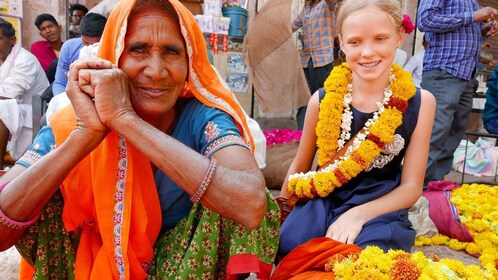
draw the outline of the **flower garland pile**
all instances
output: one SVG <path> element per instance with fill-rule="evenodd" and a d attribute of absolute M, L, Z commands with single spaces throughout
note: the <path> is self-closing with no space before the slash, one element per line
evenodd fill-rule
<path fill-rule="evenodd" d="M 412 98 L 416 91 L 409 73 L 396 65 L 392 65 L 390 83 L 384 92 L 384 100 L 377 104 L 379 109 L 365 125 L 363 133 L 359 133 L 344 155 L 334 162 L 321 170 L 294 174 L 289 176 L 288 190 L 291 195 L 295 194 L 300 198 L 326 197 L 336 188 L 345 184 L 364 170 L 369 167 L 374 158 L 380 155 L 382 148 L 393 141 L 396 129 L 402 124 L 404 113 L 408 106 L 408 100 Z M 340 66 L 335 67 L 325 82 L 324 86 L 326 94 L 320 105 L 319 120 L 316 128 L 318 152 L 318 165 L 321 166 L 327 163 L 347 141 L 350 137 L 351 117 L 349 106 L 352 101 L 351 90 L 352 72 L 346 62 Z"/>
<path fill-rule="evenodd" d="M 458 208 L 460 221 L 467 229 L 474 239 L 474 242 L 461 242 L 456 239 L 452 239 L 444 235 L 438 235 L 431 237 L 420 236 L 416 238 L 415 246 L 434 245 L 446 245 L 455 250 L 463 250 L 472 255 L 479 255 L 479 260 L 483 268 L 492 273 L 498 280 L 498 207 L 498 186 L 492 187 L 487 185 L 471 184 L 464 184 L 459 188 L 452 191 L 451 202 Z"/>
<path fill-rule="evenodd" d="M 460 261 L 452 259 L 439 259 L 436 255 L 428 259 L 422 252 L 418 251 L 411 254 L 400 250 L 390 250 L 386 253 L 380 248 L 373 246 L 369 246 L 358 253 L 352 254 L 347 257 L 340 255 L 333 255 L 325 265 L 325 271 L 333 272 L 336 279 L 375 279 L 398 280 L 433 279 L 443 280 L 448 279 L 471 279 L 469 280 L 495 279 L 491 273 L 483 270 L 479 267 L 475 265 L 469 265 L 467 266 Z"/>
<path fill-rule="evenodd" d="M 293 130 L 285 128 L 286 129 L 277 129 L 265 130 L 263 133 L 266 139 L 266 147 L 270 147 L 274 145 L 300 141 L 302 135 L 302 131 L 298 130 Z"/>

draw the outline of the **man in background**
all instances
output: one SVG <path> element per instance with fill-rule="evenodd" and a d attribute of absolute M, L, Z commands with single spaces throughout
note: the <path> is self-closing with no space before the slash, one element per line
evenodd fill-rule
<path fill-rule="evenodd" d="M 296 20 L 292 24 L 292 31 L 294 32 L 301 28 L 303 32 L 303 47 L 301 57 L 301 62 L 309 88 L 311 94 L 323 86 L 334 65 L 334 40 L 335 34 L 333 29 L 335 18 L 335 11 L 336 7 L 340 1 L 334 0 L 306 0 L 303 9 Z M 302 131 L 307 106 L 298 109 L 296 118 L 298 129 Z"/>
<path fill-rule="evenodd" d="M 4 159 L 7 150 L 14 160 L 20 157 L 32 142 L 32 98 L 33 94 L 40 94 L 50 85 L 43 70 L 35 56 L 23 48 L 18 44 L 12 24 L 0 17 L 0 169 L 3 169 Z"/>
<path fill-rule="evenodd" d="M 69 37 L 72 38 L 77 38 L 81 36 L 81 26 L 80 26 L 83 16 L 88 13 L 88 9 L 84 6 L 80 4 L 71 4 L 69 10 L 70 14 Z"/>
<path fill-rule="evenodd" d="M 477 71 L 476 67 L 481 48 L 486 38 L 496 35 L 498 31 L 492 24 L 498 15 L 498 10 L 491 7 L 481 8 L 477 0 L 457 0 L 453 1 L 435 0 L 421 0 L 418 12 L 418 28 L 424 32 L 428 45 L 424 55 L 421 87 L 434 95 L 437 104 L 435 119 L 432 131 L 428 162 L 423 186 L 427 186 L 428 182 L 443 180 L 445 175 L 451 171 L 454 152 L 463 137 L 471 111 L 473 94 L 475 86 L 474 79 Z"/>
<path fill-rule="evenodd" d="M 37 41 L 31 45 L 31 53 L 37 58 L 46 73 L 52 61 L 58 57 L 61 48 L 63 43 L 61 38 L 62 28 L 53 16 L 45 13 L 37 16 L 35 20 L 35 26 L 39 29 L 39 34 L 44 40 Z"/>
<path fill-rule="evenodd" d="M 71 63 L 78 59 L 80 50 L 84 46 L 90 45 L 99 42 L 105 26 L 107 18 L 99 14 L 93 13 L 88 13 L 83 18 L 81 22 L 81 37 L 70 39 L 65 42 L 61 50 L 54 81 L 52 85 L 52 90 L 54 96 L 64 92 L 67 82 L 67 78 L 66 74 L 69 70 L 69 67 Z"/>

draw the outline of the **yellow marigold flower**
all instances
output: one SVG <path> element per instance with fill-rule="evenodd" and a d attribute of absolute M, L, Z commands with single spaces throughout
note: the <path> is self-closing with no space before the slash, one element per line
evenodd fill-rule
<path fill-rule="evenodd" d="M 349 158 L 342 163 L 341 170 L 343 170 L 348 173 L 351 177 L 354 177 L 364 169 L 356 162 L 350 158 Z"/>
<path fill-rule="evenodd" d="M 415 246 L 431 245 L 431 239 L 423 235 L 419 235 L 421 236 L 417 236 L 415 240 Z"/>
<path fill-rule="evenodd" d="M 291 195 L 295 193 L 295 189 L 296 185 L 299 180 L 297 179 L 292 179 L 288 181 L 288 184 L 287 189 Z"/>
<path fill-rule="evenodd" d="M 460 251 L 465 249 L 468 243 L 469 242 L 460 242 L 459 240 L 455 239 L 451 239 L 449 242 L 449 247 L 454 250 Z"/>
<path fill-rule="evenodd" d="M 374 158 L 380 154 L 381 149 L 373 142 L 369 140 L 364 140 L 360 145 L 359 150 L 358 148 L 358 153 L 360 153 L 366 161 L 371 162 Z"/>
<path fill-rule="evenodd" d="M 303 190 L 303 184 L 305 184 L 309 181 L 307 180 L 301 180 L 297 182 L 295 189 L 295 193 L 299 198 L 303 198 L 304 197 Z"/>
<path fill-rule="evenodd" d="M 317 192 L 320 197 L 325 197 L 329 195 L 334 188 L 333 183 L 333 181 L 329 178 L 328 174 L 320 173 L 319 173 L 315 175 L 314 180 L 314 185 Z"/>
<path fill-rule="evenodd" d="M 466 248 L 466 251 L 470 254 L 472 255 L 477 254 L 481 252 L 481 249 L 477 244 L 473 243 L 469 243 Z"/>
<path fill-rule="evenodd" d="M 449 242 L 449 237 L 448 237 L 444 235 L 439 234 L 435 236 L 431 237 L 433 244 L 438 245 L 443 245 Z"/>

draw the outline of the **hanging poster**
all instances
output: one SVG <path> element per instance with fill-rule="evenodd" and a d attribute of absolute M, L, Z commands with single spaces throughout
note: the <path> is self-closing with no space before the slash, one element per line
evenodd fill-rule
<path fill-rule="evenodd" d="M 23 17 L 22 4 L 22 0 L 0 0 L 0 15 L 12 16 L 13 17 L 21 18 Z"/>
<path fill-rule="evenodd" d="M 22 44 L 21 27 L 21 21 L 19 18 L 13 17 L 8 16 L 0 15 L 0 17 L 4 19 L 12 24 L 15 30 L 15 34 L 17 39 L 17 43 L 18 43 Z"/>
<path fill-rule="evenodd" d="M 230 88 L 233 92 L 246 93 L 248 88 L 248 71 L 246 66 L 244 63 L 244 59 L 242 54 L 236 54 L 230 53 L 232 54 L 228 54 L 227 63 L 227 83 Z"/>

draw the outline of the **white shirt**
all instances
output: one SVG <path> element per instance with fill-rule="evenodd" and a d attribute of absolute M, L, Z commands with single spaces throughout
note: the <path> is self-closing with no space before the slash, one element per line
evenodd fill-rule
<path fill-rule="evenodd" d="M 408 54 L 403 50 L 399 48 L 396 48 L 395 55 L 395 57 L 393 63 L 398 65 L 402 67 L 404 66 L 407 61 L 408 57 Z"/>
<path fill-rule="evenodd" d="M 8 99 L 0 99 L 0 119 L 6 126 L 9 130 L 11 136 L 7 145 L 7 150 L 14 159 L 18 159 L 29 146 L 32 142 L 32 98 L 33 94 L 41 95 L 49 85 L 48 80 L 44 71 L 36 57 L 16 43 L 9 55 L 0 67 L 0 96 Z"/>
<path fill-rule="evenodd" d="M 49 85 L 49 82 L 43 69 L 35 56 L 17 44 L 12 48 L 11 52 L 4 62 L 0 67 L 0 97 L 12 99 L 16 99 L 21 104 L 32 104 L 32 95 L 35 94 L 41 95 Z"/>
<path fill-rule="evenodd" d="M 412 79 L 415 86 L 420 88 L 421 80 L 422 82 L 423 63 L 423 59 L 425 51 L 426 50 L 423 50 L 418 52 L 410 58 L 404 67 L 404 69 L 412 74 Z"/>

